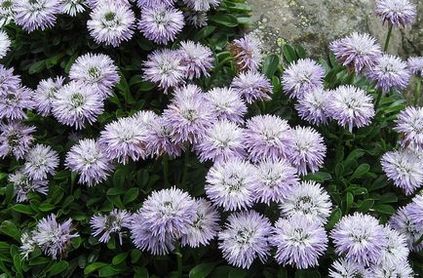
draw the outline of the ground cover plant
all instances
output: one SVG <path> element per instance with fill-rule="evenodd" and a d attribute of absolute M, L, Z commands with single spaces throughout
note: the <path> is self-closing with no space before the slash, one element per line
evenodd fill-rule
<path fill-rule="evenodd" d="M 423 109 L 421 103 L 422 57 L 400 57 L 387 53 L 392 30 L 412 25 L 416 17 L 416 7 L 407 0 L 377 0 L 375 13 L 387 27 L 386 42 L 378 42 L 369 34 L 352 32 L 328 45 L 328 53 L 309 53 L 298 45 L 284 44 L 282 56 L 263 52 L 260 38 L 245 32 L 250 24 L 250 7 L 242 0 L 0 0 L 0 245 L 0 277 L 369 277 L 415 277 L 423 273 L 423 196 L 419 191 L 423 184 Z"/>

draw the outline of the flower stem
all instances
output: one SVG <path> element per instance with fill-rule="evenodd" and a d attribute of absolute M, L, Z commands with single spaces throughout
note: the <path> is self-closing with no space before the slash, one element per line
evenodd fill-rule
<path fill-rule="evenodd" d="M 392 24 L 389 24 L 387 36 L 385 42 L 384 48 L 384 52 L 386 52 L 387 51 L 389 46 L 390 40 L 392 34 L 393 26 Z"/>
<path fill-rule="evenodd" d="M 189 155 L 189 151 L 187 151 L 189 150 L 185 151 L 184 156 L 184 166 L 182 175 L 181 186 L 185 185 L 188 174 L 188 169 Z"/>
<path fill-rule="evenodd" d="M 415 100 L 414 98 L 415 105 L 418 105 L 420 102 L 421 92 L 422 78 L 420 77 L 417 78 L 415 94 Z"/>
<path fill-rule="evenodd" d="M 380 102 L 382 98 L 383 92 L 380 88 L 379 90 L 377 90 L 378 95 L 377 96 L 376 103 L 375 101 L 375 106 L 374 108 L 376 112 L 380 109 L 379 108 Z"/>
<path fill-rule="evenodd" d="M 168 187 L 170 185 L 169 180 L 168 174 L 169 172 L 169 160 L 168 155 L 164 155 L 162 162 L 163 164 L 163 173 L 165 186 Z"/>
<path fill-rule="evenodd" d="M 177 258 L 177 277 L 181 278 L 182 276 L 182 260 L 183 256 L 181 250 L 180 251 L 180 246 L 181 245 L 177 244 L 175 254 Z"/>

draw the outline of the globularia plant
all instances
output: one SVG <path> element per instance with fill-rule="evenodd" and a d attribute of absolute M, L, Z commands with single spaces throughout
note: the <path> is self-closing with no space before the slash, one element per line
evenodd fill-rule
<path fill-rule="evenodd" d="M 285 44 L 281 56 L 263 52 L 262 43 L 255 35 L 241 32 L 248 26 L 250 9 L 244 0 L 0 0 L 0 202 L 0 277 L 263 277 L 412 277 L 423 274 L 423 198 L 419 191 L 423 185 L 423 108 L 419 106 L 423 68 L 423 57 L 411 57 L 406 61 L 387 52 L 392 30 L 412 25 L 416 17 L 416 6 L 407 0 L 377 0 L 375 13 L 387 27 L 387 37 L 383 48 L 371 35 L 355 32 L 330 43 L 328 56 L 318 61 L 309 58 L 302 47 Z M 409 88 L 415 90 L 414 99 L 406 99 L 403 94 Z"/>

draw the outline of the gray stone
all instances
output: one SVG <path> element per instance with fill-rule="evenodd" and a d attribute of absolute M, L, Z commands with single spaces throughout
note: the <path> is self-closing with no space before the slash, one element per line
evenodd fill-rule
<path fill-rule="evenodd" d="M 388 26 L 383 26 L 379 17 L 374 14 L 374 0 L 248 0 L 253 9 L 254 32 L 262 38 L 267 51 L 280 51 L 282 45 L 286 42 L 302 45 L 312 56 L 322 56 L 327 50 L 328 44 L 333 40 L 356 31 L 369 33 L 376 37 L 383 46 Z M 411 27 L 403 29 L 395 29 L 390 43 L 389 52 L 403 56 L 416 55 L 423 55 L 423 1 L 419 1 L 417 22 Z"/>

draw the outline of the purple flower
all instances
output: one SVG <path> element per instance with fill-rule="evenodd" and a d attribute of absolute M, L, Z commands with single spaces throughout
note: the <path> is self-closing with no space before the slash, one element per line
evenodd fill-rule
<path fill-rule="evenodd" d="M 179 239 L 185 234 L 188 233 L 193 224 L 196 217 L 196 202 L 186 193 L 176 188 L 172 188 L 153 192 L 144 202 L 140 210 L 134 215 L 130 227 L 132 240 L 136 247 L 142 250 L 146 250 L 154 255 L 163 255 L 167 254 L 174 249 L 174 242 Z"/>
<path fill-rule="evenodd" d="M 186 67 L 186 71 L 185 74 L 187 78 L 191 80 L 195 78 L 199 78 L 202 76 L 209 77 L 210 75 L 209 71 L 213 68 L 214 64 L 214 58 L 213 53 L 210 48 L 202 45 L 202 44 L 191 41 L 184 41 L 186 42 L 181 42 L 181 46 L 178 52 L 182 59 L 181 61 L 182 65 Z"/>
<path fill-rule="evenodd" d="M 350 68 L 354 68 L 356 72 L 361 72 L 365 68 L 369 68 L 375 65 L 378 58 L 382 55 L 382 51 L 380 46 L 373 37 L 365 33 L 361 34 L 361 33 L 354 32 L 349 36 L 339 39 L 331 43 L 330 46 L 331 51 L 335 54 L 336 58 L 345 66 Z"/>
<path fill-rule="evenodd" d="M 109 123 L 101 133 L 99 140 L 100 145 L 107 158 L 111 160 L 116 159 L 119 163 L 126 164 L 130 158 L 135 161 L 146 157 L 145 141 L 146 135 L 146 131 L 141 122 L 134 117 L 128 117 L 124 118 L 120 118 L 116 121 Z"/>
<path fill-rule="evenodd" d="M 220 5 L 221 0 L 183 0 L 184 4 L 188 6 L 191 9 L 195 11 L 208 11 L 212 8 L 215 8 Z"/>
<path fill-rule="evenodd" d="M 106 4 L 109 2 L 119 5 L 123 5 L 129 8 L 131 7 L 131 2 L 133 2 L 133 0 L 84 0 L 88 7 L 92 8 L 90 9 L 94 9 L 98 6 Z"/>
<path fill-rule="evenodd" d="M 62 124 L 74 127 L 77 129 L 81 129 L 85 127 L 86 123 L 92 124 L 96 121 L 98 116 L 103 113 L 104 109 L 103 97 L 101 95 L 96 86 L 87 84 L 79 81 L 72 81 L 57 91 L 56 96 L 52 103 L 52 113 L 57 120 Z"/>
<path fill-rule="evenodd" d="M 20 239 L 21 243 L 22 243 L 19 249 L 20 249 L 21 253 L 20 251 L 21 256 L 22 254 L 23 260 L 27 260 L 32 252 L 34 252 L 37 246 L 35 242 L 32 237 L 32 234 L 27 232 L 23 232 Z"/>
<path fill-rule="evenodd" d="M 407 61 L 409 71 L 416 76 L 421 77 L 423 77 L 423 57 L 409 57 Z"/>
<path fill-rule="evenodd" d="M 175 0 L 136 0 L 137 4 L 138 7 L 141 8 L 150 7 L 154 7 L 159 5 L 163 5 L 171 7 L 174 5 Z"/>
<path fill-rule="evenodd" d="M 13 5 L 14 19 L 17 25 L 21 26 L 26 32 L 31 32 L 37 29 L 44 30 L 48 28 L 52 28 L 55 24 L 57 15 L 61 13 L 61 7 L 62 3 L 58 0 L 17 0 L 13 1 Z"/>
<path fill-rule="evenodd" d="M 184 149 L 184 146 L 181 144 L 172 142 L 171 130 L 165 126 L 165 119 L 161 116 L 155 120 L 153 124 L 149 125 L 145 136 L 146 148 L 146 152 L 152 156 L 158 157 L 164 154 L 174 158 L 179 157 Z"/>
<path fill-rule="evenodd" d="M 80 175 L 79 183 L 88 185 L 90 187 L 102 182 L 106 180 L 114 168 L 111 162 L 106 156 L 98 143 L 92 139 L 85 139 L 79 141 L 77 145 L 73 146 L 67 154 L 65 164 L 67 168 Z"/>
<path fill-rule="evenodd" d="M 243 37 L 235 40 L 230 44 L 229 48 L 231 53 L 235 60 L 237 67 L 240 72 L 247 71 L 257 71 L 261 65 L 263 57 L 262 54 L 262 47 L 261 43 L 258 38 L 250 34 L 248 34 Z"/>
<path fill-rule="evenodd" d="M 147 80 L 157 84 L 158 86 L 166 92 L 172 87 L 175 87 L 184 83 L 184 79 L 187 68 L 182 64 L 182 59 L 177 51 L 166 49 L 161 50 L 157 50 L 148 55 L 147 61 L 144 64 L 144 72 L 143 77 Z"/>
<path fill-rule="evenodd" d="M 196 200 L 196 214 L 194 218 L 192 223 L 185 234 L 182 236 L 181 241 L 182 246 L 187 245 L 191 247 L 198 247 L 201 245 L 208 245 L 211 240 L 215 238 L 220 228 L 219 224 L 220 220 L 220 216 L 217 210 L 211 204 L 211 203 L 202 198 Z"/>
<path fill-rule="evenodd" d="M 90 14 L 90 18 L 87 22 L 87 26 L 91 36 L 93 37 L 96 43 L 103 43 L 106 45 L 110 45 L 117 48 L 122 42 L 130 40 L 134 34 L 135 24 L 135 15 L 128 5 L 123 5 L 117 1 L 105 1 L 100 4 L 95 6 L 95 7 Z"/>
<path fill-rule="evenodd" d="M 307 58 L 308 59 L 301 59 L 290 65 L 284 72 L 282 76 L 282 81 L 284 92 L 291 98 L 302 98 L 305 93 L 315 90 L 317 88 L 323 88 L 323 79 L 325 75 L 325 71 L 323 67 L 312 60 Z"/>
<path fill-rule="evenodd" d="M 34 108 L 34 103 L 31 98 L 32 91 L 27 88 L 18 86 L 20 87 L 14 88 L 10 88 L 6 90 L 0 90 L 0 119 L 5 118 L 9 120 L 19 120 L 27 118 L 25 111 Z"/>
<path fill-rule="evenodd" d="M 257 185 L 257 176 L 255 167 L 248 162 L 236 158 L 234 158 L 224 162 L 217 162 L 210 169 L 206 177 L 205 191 L 207 196 L 214 204 L 222 207 L 226 211 L 233 211 L 243 209 L 247 209 L 251 207 L 254 201 L 254 189 Z"/>
<path fill-rule="evenodd" d="M 0 157 L 3 158 L 10 154 L 11 154 L 17 159 L 22 159 L 25 155 L 31 146 L 34 140 L 32 133 L 36 131 L 35 127 L 31 126 L 26 126 L 19 122 L 12 122 L 7 124 L 3 123 L 0 123 Z"/>
<path fill-rule="evenodd" d="M 92 230 L 92 234 L 95 238 L 100 235 L 99 242 L 106 243 L 110 240 L 112 234 L 118 234 L 120 244 L 122 244 L 122 235 L 124 234 L 122 230 L 129 227 L 131 222 L 131 214 L 124 210 L 114 209 L 110 213 L 101 215 L 102 214 L 96 215 L 91 217 L 90 221 L 90 225 Z"/>
<path fill-rule="evenodd" d="M 255 162 L 266 159 L 276 160 L 282 158 L 287 158 L 290 153 L 293 146 L 293 141 L 291 135 L 291 129 L 286 121 L 276 116 L 270 115 L 259 115 L 248 120 L 246 124 L 246 129 L 244 133 L 244 145 L 250 155 L 251 160 Z"/>
<path fill-rule="evenodd" d="M 252 71 L 245 72 L 241 72 L 238 76 L 234 78 L 231 84 L 231 88 L 244 98 L 247 103 L 250 104 L 256 101 L 265 101 L 270 100 L 273 92 L 272 86 L 270 82 L 265 75 L 258 72 Z"/>
<path fill-rule="evenodd" d="M 367 74 L 368 78 L 376 82 L 376 86 L 386 92 L 392 89 L 400 90 L 404 90 L 408 86 L 411 75 L 406 62 L 402 61 L 399 57 L 387 54 L 385 54 L 378 58 L 377 63 L 372 67 L 368 69 Z"/>
<path fill-rule="evenodd" d="M 297 168 L 300 175 L 306 175 L 310 171 L 313 173 L 319 170 L 323 165 L 326 154 L 326 146 L 324 142 L 323 138 L 317 131 L 310 127 L 301 127 L 297 126 L 291 133 L 291 137 L 293 141 L 293 144 L 289 154 L 289 160 L 293 166 Z"/>
<path fill-rule="evenodd" d="M 318 222 L 310 220 L 299 215 L 297 215 L 286 219 L 282 218 L 277 221 L 273 230 L 273 234 L 271 238 L 271 244 L 277 248 L 275 258 L 278 263 L 284 265 L 291 265 L 299 269 L 304 269 L 318 265 L 318 260 L 326 251 L 328 243 L 328 238 L 324 227 Z"/>
<path fill-rule="evenodd" d="M 62 0 L 62 12 L 65 14 L 67 14 L 73 17 L 80 13 L 84 12 L 85 10 L 86 5 L 85 0 Z"/>
<path fill-rule="evenodd" d="M 58 153 L 49 146 L 44 145 L 40 144 L 36 144 L 25 156 L 26 161 L 23 167 L 23 173 L 27 175 L 34 180 L 45 180 L 49 174 L 54 174 L 56 169 L 59 165 L 59 158 Z"/>
<path fill-rule="evenodd" d="M 329 271 L 329 277 L 332 278 L 343 278 L 364 277 L 368 277 L 369 273 L 367 269 L 363 266 L 357 263 L 341 258 L 334 262 L 333 263 L 330 270 Z"/>
<path fill-rule="evenodd" d="M 46 217 L 42 219 L 38 222 L 36 227 L 32 235 L 32 239 L 34 240 L 35 244 L 39 246 L 45 255 L 51 256 L 54 260 L 65 256 L 67 250 L 70 245 L 71 238 L 79 237 L 78 233 L 72 234 L 71 233 L 72 228 L 71 224 L 72 220 L 70 219 L 62 223 L 58 223 L 54 214 L 51 214 Z"/>
<path fill-rule="evenodd" d="M 411 24 L 415 21 L 416 17 L 416 6 L 408 0 L 378 0 L 376 3 L 376 14 L 382 19 L 384 23 L 387 22 L 392 25 L 396 27 L 404 27 Z"/>
<path fill-rule="evenodd" d="M 283 159 L 280 159 L 275 161 L 267 160 L 262 161 L 257 164 L 257 182 L 254 189 L 254 194 L 256 201 L 269 205 L 272 202 L 279 202 L 291 194 L 294 187 L 298 184 L 299 180 L 296 169 L 287 161 Z"/>
<path fill-rule="evenodd" d="M 171 136 L 174 143 L 183 143 L 188 142 L 191 144 L 195 144 L 201 141 L 207 131 L 213 124 L 216 121 L 212 105 L 207 100 L 199 88 L 195 85 L 188 85 L 175 91 L 175 97 L 164 111 L 163 114 L 165 125 L 171 133 Z"/>
<path fill-rule="evenodd" d="M 28 193 L 33 192 L 37 192 L 46 196 L 48 192 L 48 182 L 45 180 L 32 180 L 19 169 L 12 174 L 9 175 L 9 182 L 13 184 L 16 195 L 16 201 L 20 203 L 20 202 L 24 202 L 28 200 Z"/>
<path fill-rule="evenodd" d="M 75 62 L 70 69 L 69 75 L 70 79 L 87 83 L 96 86 L 101 96 L 105 98 L 109 96 L 113 93 L 113 87 L 119 82 L 120 78 L 117 67 L 109 56 L 102 54 L 95 54 L 89 53 L 79 57 Z"/>
<path fill-rule="evenodd" d="M 408 210 L 409 216 L 412 223 L 417 227 L 419 231 L 423 231 L 423 195 L 417 195 L 412 199 L 412 203 L 410 203 L 410 206 Z"/>
<path fill-rule="evenodd" d="M 402 234 L 406 237 L 407 243 L 409 249 L 415 251 L 419 251 L 423 249 L 423 242 L 417 245 L 415 244 L 423 235 L 423 226 L 415 222 L 411 218 L 411 212 L 416 211 L 414 202 L 412 202 L 406 206 L 399 209 L 397 211 L 390 219 L 389 222 L 390 227 Z M 418 214 L 413 213 L 414 217 Z"/>
<path fill-rule="evenodd" d="M 219 240 L 219 249 L 222 249 L 223 257 L 228 263 L 237 267 L 248 269 L 256 258 L 259 258 L 261 262 L 264 262 L 270 254 L 270 250 L 269 237 L 271 233 L 271 225 L 269 219 L 254 211 L 247 211 L 243 212 L 235 213 L 229 216 L 226 224 L 224 230 L 220 232 L 218 236 Z"/>
<path fill-rule="evenodd" d="M 8 25 L 12 20 L 13 22 L 15 12 L 14 11 L 13 2 L 14 4 L 13 0 L 0 0 L 0 28 L 6 25 Z"/>
<path fill-rule="evenodd" d="M 224 87 L 225 88 L 214 88 L 207 92 L 206 97 L 209 100 L 213 107 L 213 113 L 221 120 L 228 120 L 237 123 L 243 123 L 244 119 L 243 118 L 247 111 L 246 105 L 239 94 L 235 91 L 233 89 Z"/>
<path fill-rule="evenodd" d="M 373 98 L 362 89 L 349 85 L 342 85 L 332 92 L 331 93 L 332 98 L 328 105 L 328 113 L 330 117 L 337 121 L 340 126 L 347 127 L 351 133 L 353 128 L 354 127 L 360 128 L 370 124 L 375 114 L 373 103 L 372 104 Z"/>
<path fill-rule="evenodd" d="M 152 41 L 158 44 L 163 44 L 165 45 L 175 40 L 177 36 L 182 30 L 185 24 L 184 19 L 183 13 L 177 9 L 162 4 L 158 4 L 150 7 L 146 7 L 142 8 L 141 13 L 141 18 L 138 23 L 138 28 L 147 39 Z"/>
<path fill-rule="evenodd" d="M 305 120 L 315 125 L 327 124 L 329 116 L 327 109 L 331 99 L 331 94 L 327 91 L 322 88 L 317 88 L 304 94 L 304 96 L 298 100 L 298 102 L 295 107 L 301 119 Z"/>
<path fill-rule="evenodd" d="M 63 87 L 65 78 L 61 76 L 57 76 L 56 78 L 50 78 L 41 80 L 38 85 L 32 96 L 32 99 L 34 103 L 35 107 L 39 114 L 43 116 L 47 116 L 51 113 L 53 101 L 56 97 L 57 92 Z"/>
<path fill-rule="evenodd" d="M 14 69 L 12 68 L 8 69 L 6 68 L 2 65 L 0 65 L 0 91 L 15 90 L 21 87 L 21 81 L 20 76 L 16 75 L 13 74 Z"/>
<path fill-rule="evenodd" d="M 194 146 L 195 150 L 198 154 L 198 159 L 202 162 L 209 160 L 215 161 L 225 161 L 231 158 L 244 158 L 246 155 L 242 142 L 243 130 L 236 124 L 227 120 L 220 120 L 207 130 L 205 135 L 199 143 Z"/>
<path fill-rule="evenodd" d="M 421 158 L 415 153 L 411 151 L 407 150 L 401 150 L 397 151 L 393 151 L 385 153 L 381 159 L 382 168 L 389 180 L 393 181 L 394 185 L 404 190 L 406 195 L 411 195 L 419 188 L 423 185 L 423 162 Z"/>
<path fill-rule="evenodd" d="M 409 254 L 409 250 L 407 244 L 407 240 L 405 236 L 397 231 L 392 229 L 388 226 L 385 226 L 384 228 L 387 240 L 387 244 L 386 248 L 382 251 L 382 257 L 380 263 L 381 264 L 395 265 L 401 263 L 407 263 L 407 258 Z"/>
<path fill-rule="evenodd" d="M 0 59 L 1 59 L 6 56 L 6 55 L 10 49 L 11 43 L 11 42 L 6 32 L 2 30 L 0 30 Z"/>
<path fill-rule="evenodd" d="M 406 109 L 400 112 L 397 118 L 396 123 L 394 130 L 402 134 L 404 138 L 403 139 L 403 144 L 406 145 L 410 144 L 418 149 L 423 149 L 423 107 L 407 107 Z"/>
<path fill-rule="evenodd" d="M 376 265 L 372 266 L 369 270 L 370 273 L 368 277 L 376 278 L 383 277 L 416 277 L 410 265 L 406 260 L 405 262 L 397 263 L 389 263 L 389 262 Z"/>
<path fill-rule="evenodd" d="M 310 220 L 324 224 L 326 224 L 327 220 L 331 213 L 331 207 L 332 205 L 329 194 L 322 188 L 321 184 L 311 181 L 302 181 L 301 183 L 297 183 L 291 190 L 291 192 L 287 194 L 286 198 L 280 202 L 281 216 L 287 218 L 291 217 L 295 215 L 299 215 Z"/>
<path fill-rule="evenodd" d="M 187 23 L 195 28 L 201 28 L 207 26 L 208 19 L 207 14 L 206 12 L 201 12 L 191 11 L 189 10 L 184 12 L 184 16 Z"/>
<path fill-rule="evenodd" d="M 384 250 L 387 245 L 387 238 L 383 226 L 380 225 L 377 219 L 369 215 L 364 215 L 360 213 L 356 213 L 348 216 L 344 216 L 331 232 L 331 237 L 336 248 L 336 252 L 340 255 L 345 255 L 346 259 L 360 264 L 366 266 L 376 263 L 380 260 Z"/>

